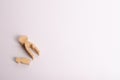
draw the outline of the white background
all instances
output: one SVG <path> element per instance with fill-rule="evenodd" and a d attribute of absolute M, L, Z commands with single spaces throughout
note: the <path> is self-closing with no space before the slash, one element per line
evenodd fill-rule
<path fill-rule="evenodd" d="M 0 80 L 120 80 L 120 0 L 0 0 Z M 21 64 L 16 64 L 14 60 L 15 57 L 25 57 L 30 58 L 18 42 L 17 40 L 20 35 L 28 35 L 30 40 L 36 44 L 40 48 L 41 52 L 40 56 L 35 55 L 35 58 L 29 66 Z"/>

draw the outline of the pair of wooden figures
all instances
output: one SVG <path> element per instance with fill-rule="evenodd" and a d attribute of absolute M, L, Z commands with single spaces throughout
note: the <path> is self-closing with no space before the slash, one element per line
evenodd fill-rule
<path fill-rule="evenodd" d="M 39 56 L 40 54 L 40 50 L 34 45 L 36 44 L 34 44 L 29 41 L 27 36 L 20 36 L 19 39 L 20 44 L 22 45 L 32 59 L 34 59 L 34 56 L 32 52 L 34 51 L 34 52 L 38 54 Z M 17 63 L 30 64 L 31 60 L 29 58 L 25 58 L 21 57 L 23 58 L 17 57 L 16 60 Z M 33 50 L 33 51 L 32 51 L 32 50 Z"/>

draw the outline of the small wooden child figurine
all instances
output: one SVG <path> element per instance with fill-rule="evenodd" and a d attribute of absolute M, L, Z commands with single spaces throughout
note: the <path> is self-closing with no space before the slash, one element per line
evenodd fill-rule
<path fill-rule="evenodd" d="M 16 62 L 19 63 L 25 64 L 29 65 L 31 61 L 29 60 L 31 59 L 25 58 L 16 58 Z"/>

